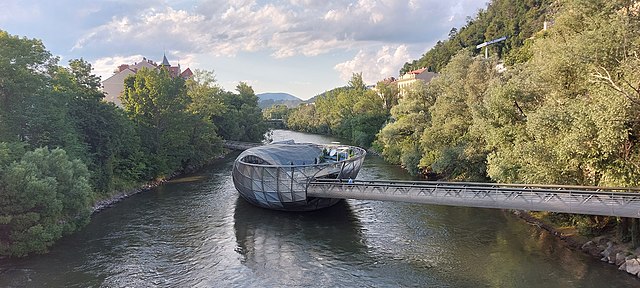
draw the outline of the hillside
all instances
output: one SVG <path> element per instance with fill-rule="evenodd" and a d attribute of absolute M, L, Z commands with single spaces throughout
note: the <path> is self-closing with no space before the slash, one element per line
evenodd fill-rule
<path fill-rule="evenodd" d="M 293 95 L 287 93 L 279 92 L 277 93 L 262 93 L 255 95 L 258 96 L 260 100 L 283 100 L 281 101 L 290 100 L 297 100 L 302 101 L 301 99 Z"/>
<path fill-rule="evenodd" d="M 490 55 L 497 55 L 509 64 L 525 61 L 527 57 L 522 57 L 520 50 L 534 33 L 541 30 L 544 22 L 554 10 L 553 0 L 547 0 L 532 1 L 526 0 L 494 0 L 484 10 L 480 10 L 475 18 L 469 18 L 468 22 L 461 28 L 451 28 L 448 39 L 436 42 L 437 44 L 418 59 L 404 65 L 400 71 L 400 75 L 412 70 L 422 68 L 427 68 L 431 71 L 438 72 L 448 64 L 453 55 L 457 54 L 461 49 L 469 49 L 476 53 L 481 53 L 480 49 L 475 49 L 476 45 L 504 36 L 508 37 L 506 41 L 490 46 Z"/>
<path fill-rule="evenodd" d="M 256 95 L 259 99 L 259 107 L 263 109 L 276 105 L 281 104 L 285 105 L 290 108 L 298 106 L 299 104 L 303 102 L 301 99 L 293 95 L 286 93 L 279 92 L 277 93 L 261 93 Z"/>

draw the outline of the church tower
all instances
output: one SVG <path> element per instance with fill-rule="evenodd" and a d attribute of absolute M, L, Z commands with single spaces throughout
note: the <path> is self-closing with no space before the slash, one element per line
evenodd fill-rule
<path fill-rule="evenodd" d="M 163 59 L 161 64 L 159 65 L 162 67 L 171 67 L 170 63 L 169 62 L 166 57 L 166 55 L 167 54 L 163 53 Z"/>

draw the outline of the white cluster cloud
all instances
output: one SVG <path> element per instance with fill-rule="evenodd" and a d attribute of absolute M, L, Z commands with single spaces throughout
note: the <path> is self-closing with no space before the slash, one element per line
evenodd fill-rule
<path fill-rule="evenodd" d="M 116 67 L 122 64 L 129 63 L 133 64 L 135 62 L 141 61 L 143 57 L 142 55 L 133 55 L 124 57 L 120 56 L 110 57 L 106 57 L 98 59 L 92 64 L 93 72 L 95 74 L 102 77 L 103 80 L 112 75 L 117 68 Z"/>
<path fill-rule="evenodd" d="M 252 0 L 236 0 L 232 1 L 204 1 L 189 9 L 172 7 L 167 4 L 155 5 L 139 11 L 130 11 L 125 15 L 114 16 L 111 20 L 88 31 L 75 43 L 74 50 L 91 50 L 109 46 L 111 52 L 123 54 L 127 51 L 145 51 L 166 47 L 188 53 L 207 53 L 219 56 L 233 56 L 242 51 L 268 51 L 275 57 L 288 57 L 296 55 L 314 56 L 336 50 L 357 49 L 376 43 L 380 45 L 417 44 L 431 43 L 434 37 L 441 37 L 443 32 L 454 26 L 448 20 L 460 13 L 466 15 L 471 11 L 461 11 L 471 0 L 459 0 L 444 4 L 437 0 L 420 1 L 372 0 L 349 1 L 343 0 L 328 1 L 306 0 L 275 1 L 271 3 Z M 451 10 L 452 4 L 457 9 Z"/>
<path fill-rule="evenodd" d="M 398 71 L 406 61 L 416 58 L 438 40 L 445 37 L 450 29 L 464 24 L 464 18 L 475 13 L 487 0 L 300 0 L 186 0 L 177 2 L 160 0 L 142 0 L 138 1 L 110 1 L 85 3 L 77 7 L 83 16 L 81 23 L 93 23 L 82 29 L 70 52 L 98 60 L 92 61 L 96 74 L 107 78 L 119 64 L 141 61 L 141 54 L 156 59 L 160 53 L 168 50 L 167 55 L 172 61 L 179 61 L 183 67 L 195 64 L 192 60 L 214 57 L 245 57 L 250 53 L 257 52 L 261 55 L 270 55 L 275 59 L 304 56 L 309 57 L 320 56 L 327 60 L 326 68 L 333 67 L 343 81 L 347 81 L 353 73 L 362 72 L 364 80 L 371 84 L 390 76 L 397 76 Z M 330 63 L 333 56 L 336 60 Z"/>
<path fill-rule="evenodd" d="M 408 51 L 406 45 L 400 45 L 396 47 L 384 46 L 380 50 L 374 51 L 364 49 L 359 51 L 353 59 L 335 65 L 334 69 L 340 73 L 340 78 L 345 81 L 349 80 L 354 73 L 361 73 L 365 83 L 370 84 L 374 84 L 378 81 L 391 76 L 396 77 L 399 69 L 403 64 L 412 58 Z"/>

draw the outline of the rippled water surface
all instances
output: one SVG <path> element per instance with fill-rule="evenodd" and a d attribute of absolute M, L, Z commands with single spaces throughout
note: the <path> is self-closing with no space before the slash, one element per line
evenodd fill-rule
<path fill-rule="evenodd" d="M 256 208 L 239 199 L 232 182 L 230 173 L 235 153 L 196 174 L 176 179 L 161 187 L 134 196 L 94 216 L 90 224 L 81 231 L 64 239 L 47 254 L 16 260 L 0 260 L 0 287 L 322 287 L 640 287 L 640 281 L 616 270 L 614 266 L 601 263 L 564 247 L 559 241 L 505 212 L 498 210 L 436 206 L 386 202 L 347 200 L 325 210 L 303 213 L 287 213 Z M 400 168 L 385 163 L 379 158 L 368 155 L 359 179 L 411 179 Z M 293 138 L 299 141 L 327 143 L 336 139 L 287 131 L 276 130 L 273 135 L 274 140 Z"/>

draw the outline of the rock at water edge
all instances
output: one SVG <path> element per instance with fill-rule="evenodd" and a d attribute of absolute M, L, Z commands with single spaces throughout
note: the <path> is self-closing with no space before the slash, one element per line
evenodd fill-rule
<path fill-rule="evenodd" d="M 625 255 L 625 253 L 623 252 L 618 252 L 615 257 L 615 265 L 619 266 L 626 262 Z"/>
<path fill-rule="evenodd" d="M 637 259 L 630 259 L 632 260 L 627 260 L 625 264 L 626 264 L 626 272 L 631 274 L 633 275 L 637 275 L 640 270 L 640 261 Z"/>

